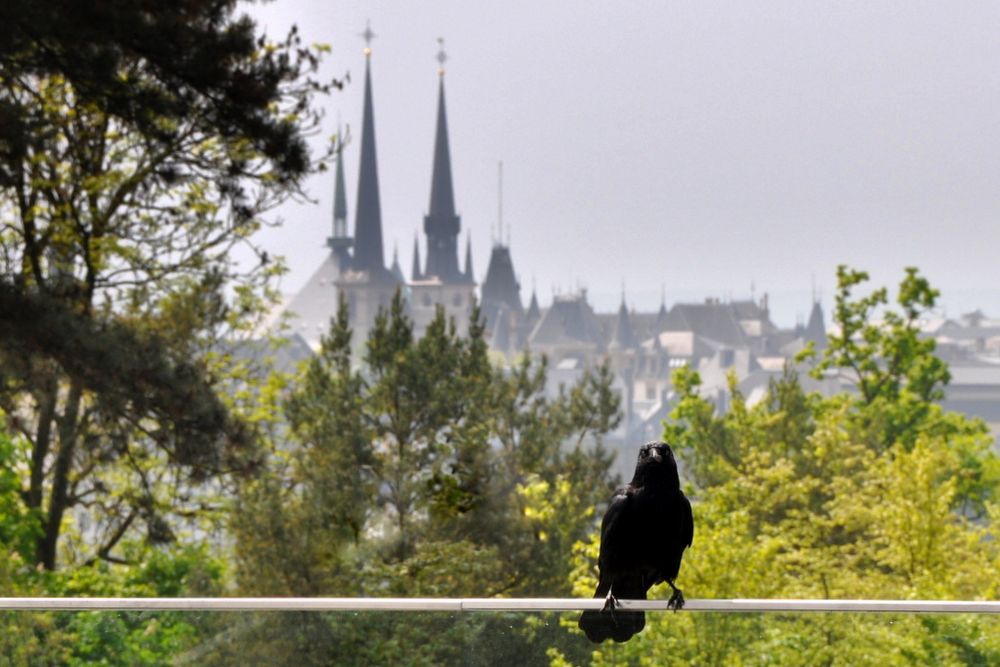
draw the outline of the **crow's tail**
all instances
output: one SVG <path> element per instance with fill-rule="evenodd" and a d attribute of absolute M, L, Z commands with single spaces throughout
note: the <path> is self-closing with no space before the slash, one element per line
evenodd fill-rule
<path fill-rule="evenodd" d="M 592 642 L 599 643 L 607 639 L 612 639 L 617 642 L 624 642 L 642 630 L 645 624 L 645 615 L 643 611 L 625 611 L 619 608 L 614 610 L 609 609 L 584 611 L 579 621 L 579 626 Z M 633 577 L 621 577 L 613 583 L 613 593 L 616 598 L 624 600 L 646 600 L 646 592 L 641 575 Z M 607 593 L 607 587 L 599 585 L 595 597 L 604 598 Z"/>

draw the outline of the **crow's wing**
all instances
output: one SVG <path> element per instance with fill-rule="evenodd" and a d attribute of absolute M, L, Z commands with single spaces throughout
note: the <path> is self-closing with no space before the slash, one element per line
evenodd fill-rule
<path fill-rule="evenodd" d="M 624 546 L 621 533 L 623 526 L 627 521 L 625 517 L 631 509 L 632 499 L 627 487 L 618 491 L 611 500 L 602 521 L 601 528 L 601 539 L 599 561 L 600 568 L 604 568 L 608 557 L 612 557 L 614 551 Z"/>
<path fill-rule="evenodd" d="M 682 501 L 679 508 L 682 519 L 683 532 L 682 534 L 683 542 L 688 547 L 692 546 L 694 529 L 693 520 L 693 515 L 690 502 L 682 492 L 679 494 Z"/>

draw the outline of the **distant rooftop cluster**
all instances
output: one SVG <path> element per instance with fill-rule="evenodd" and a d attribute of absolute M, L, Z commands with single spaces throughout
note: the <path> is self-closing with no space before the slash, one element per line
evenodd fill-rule
<path fill-rule="evenodd" d="M 669 309 L 663 300 L 657 312 L 630 311 L 624 289 L 617 313 L 595 313 L 584 290 L 555 296 L 547 307 L 541 307 L 534 289 L 525 307 L 510 245 L 495 237 L 482 285 L 476 282 L 470 240 L 466 241 L 464 262 L 459 261 L 460 216 L 456 213 L 445 99 L 444 55 L 441 51 L 429 206 L 422 218 L 423 237 L 415 237 L 408 281 L 394 251 L 391 265 L 385 265 L 377 159 L 369 29 L 366 33 L 364 95 L 353 235 L 348 231 L 348 205 L 342 149 L 336 153 L 332 234 L 326 240 L 329 253 L 301 290 L 285 304 L 293 338 L 299 342 L 298 350 L 317 349 L 342 296 L 347 300 L 356 347 L 365 339 L 379 309 L 387 306 L 397 289 L 402 291 L 419 336 L 441 306 L 461 330 L 467 327 L 474 304 L 479 302 L 492 352 L 498 360 L 510 362 L 528 350 L 549 356 L 551 390 L 573 381 L 589 368 L 607 359 L 622 399 L 625 417 L 614 439 L 623 446 L 659 437 L 674 396 L 670 377 L 675 368 L 687 365 L 699 371 L 703 382 L 701 392 L 726 410 L 728 374 L 735 374 L 740 390 L 751 403 L 763 399 L 768 385 L 808 343 L 822 350 L 827 336 L 821 304 L 814 297 L 807 323 L 781 329 L 770 320 L 767 295 L 749 300 L 706 299 L 698 303 L 675 303 Z M 947 398 L 953 408 L 986 418 L 996 433 L 1000 423 L 1000 322 L 976 312 L 960 319 L 925 322 L 925 334 L 936 338 L 942 355 L 951 362 L 954 379 Z M 806 389 L 829 393 L 850 388 L 840 377 L 814 380 L 803 376 Z"/>

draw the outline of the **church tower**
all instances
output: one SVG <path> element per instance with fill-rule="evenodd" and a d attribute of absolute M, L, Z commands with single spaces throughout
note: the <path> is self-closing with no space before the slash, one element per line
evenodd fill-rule
<path fill-rule="evenodd" d="M 362 36 L 366 39 L 365 56 L 365 77 L 362 128 L 355 221 L 354 250 L 349 269 L 341 275 L 336 284 L 347 300 L 351 326 L 353 330 L 352 346 L 357 354 L 362 349 L 379 310 L 388 307 L 395 292 L 400 286 L 399 280 L 385 267 L 377 164 L 370 60 L 372 51 L 371 42 L 375 35 L 368 26 Z"/>
<path fill-rule="evenodd" d="M 443 306 L 448 317 L 454 319 L 460 333 L 467 329 L 475 294 L 475 282 L 471 272 L 471 262 L 467 255 L 466 272 L 460 269 L 458 257 L 458 239 L 462 224 L 455 207 L 444 91 L 444 64 L 447 59 L 443 49 L 443 39 L 438 39 L 441 48 L 437 57 L 439 64 L 439 86 L 430 201 L 428 213 L 424 218 L 424 230 L 426 237 L 426 263 L 417 280 L 415 275 L 411 287 L 411 313 L 418 336 L 434 318 L 437 305 Z"/>

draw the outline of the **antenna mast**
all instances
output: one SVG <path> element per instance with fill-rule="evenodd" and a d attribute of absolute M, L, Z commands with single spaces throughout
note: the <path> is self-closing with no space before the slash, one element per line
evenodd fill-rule
<path fill-rule="evenodd" d="M 498 163 L 498 226 L 496 243 L 499 245 L 503 245 L 503 162 L 501 159 Z"/>

